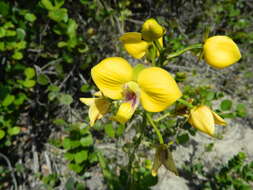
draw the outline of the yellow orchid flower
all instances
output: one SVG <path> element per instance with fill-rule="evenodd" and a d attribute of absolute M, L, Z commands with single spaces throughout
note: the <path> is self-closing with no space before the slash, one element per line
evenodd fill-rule
<path fill-rule="evenodd" d="M 149 19 L 147 19 L 142 26 L 142 31 L 141 31 L 143 39 L 146 41 L 152 41 L 157 40 L 162 37 L 165 33 L 165 28 L 158 24 L 158 23 L 155 19 L 151 18 Z"/>
<path fill-rule="evenodd" d="M 100 119 L 104 116 L 103 115 L 107 113 L 110 106 L 110 102 L 104 97 L 103 97 L 101 93 L 96 93 L 95 96 L 99 96 L 100 97 L 92 98 L 80 98 L 80 101 L 85 104 L 89 106 L 89 111 L 88 113 L 90 121 L 90 126 L 93 126 L 95 124 L 96 120 Z"/>
<path fill-rule="evenodd" d="M 216 68 L 224 68 L 229 66 L 235 63 L 240 60 L 241 56 L 240 50 L 239 49 L 234 41 L 230 38 L 226 36 L 214 36 L 207 39 L 204 44 L 204 57 L 207 63 L 212 66 Z"/>
<path fill-rule="evenodd" d="M 147 52 L 150 45 L 152 45 L 152 41 L 157 39 L 161 47 L 163 47 L 163 36 L 165 32 L 165 29 L 161 26 L 159 25 L 155 19 L 151 18 L 144 22 L 141 33 L 137 32 L 129 32 L 124 34 L 119 38 L 121 42 L 122 42 L 125 49 L 130 55 L 137 59 L 139 59 L 143 57 Z"/>
<path fill-rule="evenodd" d="M 175 102 L 182 94 L 175 81 L 171 75 L 166 71 L 158 67 L 153 67 L 145 68 L 136 73 L 130 64 L 124 59 L 120 57 L 111 57 L 103 60 L 98 64 L 92 68 L 91 73 L 93 80 L 99 89 L 105 96 L 115 100 L 121 99 L 124 103 L 120 105 L 118 112 L 114 118 L 116 120 L 123 123 L 130 119 L 134 112 L 140 102 L 145 110 L 152 112 L 159 112 L 165 110 L 169 106 Z"/>
<path fill-rule="evenodd" d="M 211 136 L 213 136 L 215 131 L 215 124 L 223 125 L 223 126 L 227 125 L 227 124 L 219 115 L 212 111 L 209 107 L 204 105 L 201 105 L 192 109 L 191 108 L 190 115 L 188 121 L 192 126 L 205 133 Z"/>

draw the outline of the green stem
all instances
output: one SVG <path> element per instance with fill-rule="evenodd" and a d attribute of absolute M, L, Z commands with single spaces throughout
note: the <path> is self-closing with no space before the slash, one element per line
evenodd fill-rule
<path fill-rule="evenodd" d="M 190 108 L 191 108 L 195 107 L 190 103 L 187 101 L 180 98 L 181 99 L 176 100 L 179 102 L 185 105 Z"/>
<path fill-rule="evenodd" d="M 151 117 L 147 112 L 146 114 L 148 121 L 154 129 L 156 133 L 159 140 L 160 145 L 161 144 L 164 144 L 164 141 L 162 136 L 159 130 L 155 124 Z"/>
<path fill-rule="evenodd" d="M 176 57 L 186 52 L 187 51 L 194 49 L 199 49 L 203 48 L 203 44 L 193 44 L 195 45 L 191 45 L 183 49 L 173 53 L 169 54 L 166 58 L 166 60 Z M 162 65 L 166 65 L 168 63 L 166 62 Z"/>
<path fill-rule="evenodd" d="M 158 50 L 160 53 L 162 51 L 162 47 L 157 39 L 156 41 L 155 39 L 154 44 L 155 46 Z"/>
<path fill-rule="evenodd" d="M 171 115 L 171 113 L 169 112 L 167 113 L 166 113 L 160 117 L 154 120 L 156 122 L 160 122 L 158 121 L 162 120 L 167 117 Z"/>

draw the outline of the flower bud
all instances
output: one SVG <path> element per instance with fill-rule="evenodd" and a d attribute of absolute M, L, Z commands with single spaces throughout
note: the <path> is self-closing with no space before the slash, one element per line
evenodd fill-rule
<path fill-rule="evenodd" d="M 164 35 L 165 31 L 164 27 L 163 27 L 159 24 L 158 24 L 156 20 L 152 18 L 151 18 L 147 20 L 146 20 L 142 26 L 142 38 L 146 41 L 150 41 L 157 40 Z"/>
<path fill-rule="evenodd" d="M 215 124 L 224 125 L 226 125 L 226 123 L 219 115 L 212 111 L 209 107 L 204 105 L 201 105 L 192 109 L 191 108 L 190 115 L 188 121 L 192 126 L 205 133 L 211 136 L 213 136 L 215 131 Z"/>
<path fill-rule="evenodd" d="M 207 63 L 208 64 L 214 67 L 219 69 L 227 67 L 235 63 L 241 58 L 241 54 L 239 49 L 234 41 L 230 38 L 226 36 L 214 36 L 207 39 L 204 44 L 204 57 Z"/>

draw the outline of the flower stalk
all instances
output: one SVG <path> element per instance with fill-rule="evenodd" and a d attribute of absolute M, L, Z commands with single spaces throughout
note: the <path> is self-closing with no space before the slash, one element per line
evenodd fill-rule
<path fill-rule="evenodd" d="M 191 108 L 195 107 L 190 103 L 187 101 L 180 98 L 176 100 L 181 103 L 182 104 L 183 104 L 188 107 Z"/>
<path fill-rule="evenodd" d="M 166 58 L 166 60 L 167 60 L 171 59 L 180 55 L 186 52 L 187 51 L 195 49 L 201 49 L 203 48 L 203 44 L 194 44 L 192 45 L 191 45 L 183 49 L 173 53 L 169 54 L 168 55 Z M 163 63 L 163 65 L 167 65 L 169 63 L 166 61 Z"/>
<path fill-rule="evenodd" d="M 150 115 L 151 114 L 146 113 L 146 114 L 148 121 L 151 125 L 155 131 L 159 140 L 160 145 L 161 144 L 164 144 L 164 141 L 162 136 L 158 128 L 155 124 L 153 120 Z"/>

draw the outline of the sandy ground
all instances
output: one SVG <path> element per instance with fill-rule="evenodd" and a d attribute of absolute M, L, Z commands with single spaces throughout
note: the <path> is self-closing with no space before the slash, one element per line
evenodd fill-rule
<path fill-rule="evenodd" d="M 185 162 L 193 163 L 199 159 L 200 159 L 203 164 L 210 170 L 217 168 L 217 165 L 221 164 L 225 164 L 229 159 L 241 151 L 245 152 L 248 156 L 248 160 L 253 160 L 253 130 L 248 126 L 241 126 L 241 120 L 237 120 L 236 123 L 234 120 L 229 122 L 229 125 L 222 130 L 224 130 L 223 134 L 224 136 L 222 140 L 211 138 L 206 135 L 201 133 L 197 133 L 195 137 L 191 137 L 190 143 L 185 146 L 179 146 L 174 153 L 174 158 L 179 169 Z M 158 174 L 159 178 L 159 183 L 152 188 L 154 190 L 180 190 L 195 189 L 191 188 L 188 181 L 181 177 L 176 176 L 172 173 L 161 167 Z M 205 145 L 210 143 L 214 143 L 212 151 L 208 152 L 205 151 Z"/>

